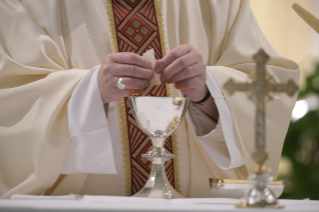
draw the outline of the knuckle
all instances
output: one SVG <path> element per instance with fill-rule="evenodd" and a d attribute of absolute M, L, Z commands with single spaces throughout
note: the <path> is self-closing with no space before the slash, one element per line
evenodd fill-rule
<path fill-rule="evenodd" d="M 187 48 L 192 49 L 194 47 L 192 45 L 188 44 L 184 44 L 183 46 Z"/>
<path fill-rule="evenodd" d="M 154 74 L 153 73 L 151 70 L 147 70 L 148 75 L 147 78 L 149 80 L 151 80 L 152 79 Z"/>
<path fill-rule="evenodd" d="M 104 68 L 105 72 L 109 72 L 110 71 L 112 66 L 109 64 L 107 63 L 105 64 L 103 70 Z"/>
<path fill-rule="evenodd" d="M 133 61 L 135 58 L 135 54 L 133 53 L 128 53 L 127 56 L 127 60 L 129 61 Z"/>
<path fill-rule="evenodd" d="M 114 56 L 115 53 L 112 53 L 108 54 L 105 58 L 104 62 L 107 63 L 113 62 L 114 58 L 115 54 Z"/>
<path fill-rule="evenodd" d="M 190 68 L 189 66 L 184 69 L 184 73 L 187 78 L 190 78 L 192 74 L 192 68 Z"/>
<path fill-rule="evenodd" d="M 132 65 L 131 64 L 128 68 L 128 72 L 133 76 L 135 76 L 136 72 L 136 67 Z"/>
<path fill-rule="evenodd" d="M 203 60 L 203 58 L 201 54 L 197 53 L 195 55 L 196 60 L 199 61 Z"/>
<path fill-rule="evenodd" d="M 173 58 L 177 58 L 178 56 L 178 52 L 176 51 L 172 51 L 171 54 Z"/>
<path fill-rule="evenodd" d="M 99 77 L 104 78 L 106 74 L 107 75 L 110 71 L 110 65 L 105 63 L 100 67 L 100 69 L 98 75 Z"/>
<path fill-rule="evenodd" d="M 113 53 L 108 54 L 105 58 L 105 60 L 107 60 L 112 59 L 113 55 Z"/>
<path fill-rule="evenodd" d="M 182 67 L 186 66 L 186 59 L 180 59 L 179 61 L 179 65 Z"/>
<path fill-rule="evenodd" d="M 163 78 L 168 79 L 171 77 L 168 71 L 166 69 L 161 73 L 163 74 L 161 74 Z"/>

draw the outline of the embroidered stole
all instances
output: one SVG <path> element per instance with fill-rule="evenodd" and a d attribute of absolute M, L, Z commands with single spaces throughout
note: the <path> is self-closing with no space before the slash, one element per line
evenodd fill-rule
<path fill-rule="evenodd" d="M 110 23 L 111 33 L 112 38 L 113 52 L 134 52 L 140 55 L 150 49 L 154 49 L 156 59 L 162 58 L 166 53 L 165 40 L 163 30 L 163 21 L 161 17 L 161 11 L 158 0 L 106 0 L 107 6 L 107 11 Z M 120 100 L 121 119 L 126 175 L 126 194 L 129 196 L 134 194 L 140 190 L 145 184 L 149 176 L 151 164 L 147 159 L 141 158 L 142 154 L 146 153 L 152 145 L 150 140 L 140 129 L 136 122 L 127 98 Z M 166 162 L 165 167 L 168 180 L 175 189 L 179 190 L 179 186 L 177 168 L 177 161 L 176 159 Z M 169 85 L 163 83 L 158 86 L 150 86 L 143 92 L 142 96 L 170 96 L 170 90 Z M 176 154 L 177 149 L 174 135 L 166 140 L 164 147 L 171 153 Z"/>

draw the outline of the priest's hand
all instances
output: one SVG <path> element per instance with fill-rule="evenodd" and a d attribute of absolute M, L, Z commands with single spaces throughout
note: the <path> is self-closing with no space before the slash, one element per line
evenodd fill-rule
<path fill-rule="evenodd" d="M 193 101 L 198 101 L 205 96 L 207 89 L 205 84 L 206 82 L 206 66 L 204 62 L 201 54 L 192 46 L 188 44 L 184 44 L 171 50 L 165 57 L 161 59 L 156 61 L 155 72 L 161 74 L 161 81 L 167 83 L 175 83 L 175 87 L 180 90 L 188 97 Z"/>
<path fill-rule="evenodd" d="M 168 53 L 165 57 L 161 59 L 156 61 L 155 72 L 161 75 L 161 81 L 167 83 L 174 83 L 176 88 L 180 90 L 185 96 L 189 97 L 191 101 L 196 102 L 202 100 L 206 96 L 208 89 L 206 85 L 206 66 L 202 56 L 194 47 L 188 44 L 184 44 L 175 48 Z M 218 111 L 213 98 L 211 96 L 201 105 L 195 105 L 213 119 L 217 122 L 218 116 Z"/>
<path fill-rule="evenodd" d="M 110 102 L 119 100 L 121 98 L 126 97 L 133 94 L 139 94 L 143 92 L 146 87 L 148 87 L 153 76 L 152 69 L 152 64 L 148 60 L 137 54 L 133 53 L 125 52 L 119 53 L 112 53 L 107 56 L 104 61 L 100 68 L 98 75 L 98 84 L 102 99 L 104 104 Z M 122 77 L 126 88 L 121 90 L 117 86 L 118 81 Z"/>

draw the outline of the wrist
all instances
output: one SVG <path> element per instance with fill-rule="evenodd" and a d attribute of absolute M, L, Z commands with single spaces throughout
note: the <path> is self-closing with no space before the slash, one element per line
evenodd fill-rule
<path fill-rule="evenodd" d="M 201 88 L 197 90 L 192 90 L 182 91 L 183 94 L 187 97 L 193 102 L 196 102 L 200 101 L 205 98 L 206 94 L 207 94 L 208 88 L 207 88 L 206 84 L 204 84 L 206 85 Z"/>

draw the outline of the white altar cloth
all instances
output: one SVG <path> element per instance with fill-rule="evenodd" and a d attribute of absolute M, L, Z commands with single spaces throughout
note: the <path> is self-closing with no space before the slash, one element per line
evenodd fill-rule
<path fill-rule="evenodd" d="M 48 212 L 61 212 L 70 211 L 91 212 L 102 211 L 100 212 L 113 211 L 146 211 L 150 212 L 171 211 L 190 211 L 194 212 L 211 211 L 209 212 L 218 211 L 226 211 L 230 212 L 237 211 L 241 212 L 246 211 L 252 212 L 253 211 L 272 212 L 277 211 L 274 209 L 241 209 L 235 208 L 235 204 L 238 204 L 239 200 L 238 199 L 218 198 L 199 198 L 177 199 L 170 200 L 127 197 L 103 196 L 83 196 L 83 198 L 76 200 L 70 200 L 70 197 L 55 199 L 55 200 L 44 197 L 43 199 L 21 198 L 6 200 L 0 200 L 0 212 L 31 212 L 35 211 Z M 277 210 L 286 212 L 289 211 L 293 212 L 297 211 L 302 212 L 319 211 L 319 201 L 305 200 L 279 200 L 280 205 L 285 205 L 286 209 Z"/>

